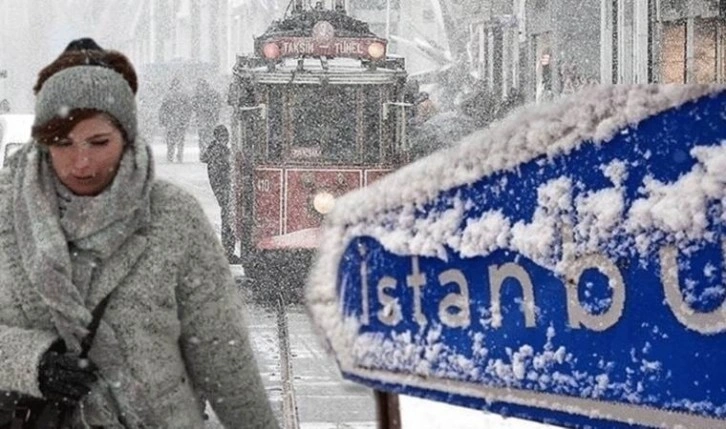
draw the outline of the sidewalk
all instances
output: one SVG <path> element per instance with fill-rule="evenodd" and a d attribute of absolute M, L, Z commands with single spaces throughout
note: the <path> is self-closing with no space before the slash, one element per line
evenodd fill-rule
<path fill-rule="evenodd" d="M 156 137 L 150 143 L 155 163 L 156 177 L 173 183 L 190 193 L 198 200 L 218 235 L 221 236 L 221 215 L 220 208 L 210 186 L 205 163 L 199 162 L 199 149 L 196 136 L 189 134 L 185 140 L 183 163 L 170 163 L 166 158 L 166 146 L 162 137 Z"/>

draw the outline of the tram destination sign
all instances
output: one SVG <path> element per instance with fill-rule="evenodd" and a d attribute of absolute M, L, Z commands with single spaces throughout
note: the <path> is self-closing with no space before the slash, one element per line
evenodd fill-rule
<path fill-rule="evenodd" d="M 375 38 L 334 38 L 327 40 L 317 40 L 311 37 L 276 37 L 265 40 L 261 47 L 263 57 L 301 57 L 305 56 L 312 57 L 339 57 L 352 58 L 379 59 L 385 55 L 386 40 Z"/>
<path fill-rule="evenodd" d="M 726 427 L 726 294 L 725 279 L 726 168 L 726 92 L 723 87 L 689 86 L 609 86 L 593 88 L 547 105 L 526 106 L 494 126 L 473 134 L 452 148 L 434 154 L 338 200 L 326 220 L 317 261 L 310 274 L 306 294 L 312 316 L 330 344 L 344 376 L 379 390 L 417 396 L 566 427 L 615 428 L 628 427 L 703 428 Z"/>

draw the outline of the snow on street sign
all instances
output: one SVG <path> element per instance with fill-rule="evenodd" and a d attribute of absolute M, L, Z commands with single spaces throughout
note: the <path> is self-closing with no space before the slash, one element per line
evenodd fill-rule
<path fill-rule="evenodd" d="M 594 88 L 548 105 L 528 106 L 489 129 L 475 133 L 456 146 L 414 163 L 362 190 L 341 197 L 325 221 L 323 240 L 306 292 L 312 316 L 334 352 L 345 377 L 380 390 L 408 394 L 569 427 L 611 428 L 641 426 L 677 428 L 726 428 L 726 291 L 725 284 L 726 164 L 726 89 L 710 86 L 611 86 Z"/>

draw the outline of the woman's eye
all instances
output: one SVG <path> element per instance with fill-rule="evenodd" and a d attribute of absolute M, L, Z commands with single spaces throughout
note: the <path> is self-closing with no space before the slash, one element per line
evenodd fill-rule
<path fill-rule="evenodd" d="M 100 140 L 93 140 L 89 142 L 91 145 L 96 146 L 101 146 L 105 145 L 110 141 L 107 139 L 102 139 Z"/>
<path fill-rule="evenodd" d="M 72 141 L 69 139 L 55 139 L 52 143 L 56 146 L 64 147 L 72 145 Z"/>

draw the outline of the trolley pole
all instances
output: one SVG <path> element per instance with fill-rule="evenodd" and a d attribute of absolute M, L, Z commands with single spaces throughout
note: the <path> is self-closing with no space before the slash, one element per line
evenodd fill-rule
<path fill-rule="evenodd" d="M 386 40 L 390 40 L 390 36 L 391 12 L 391 0 L 386 0 L 386 25 L 385 29 L 386 33 Z"/>

